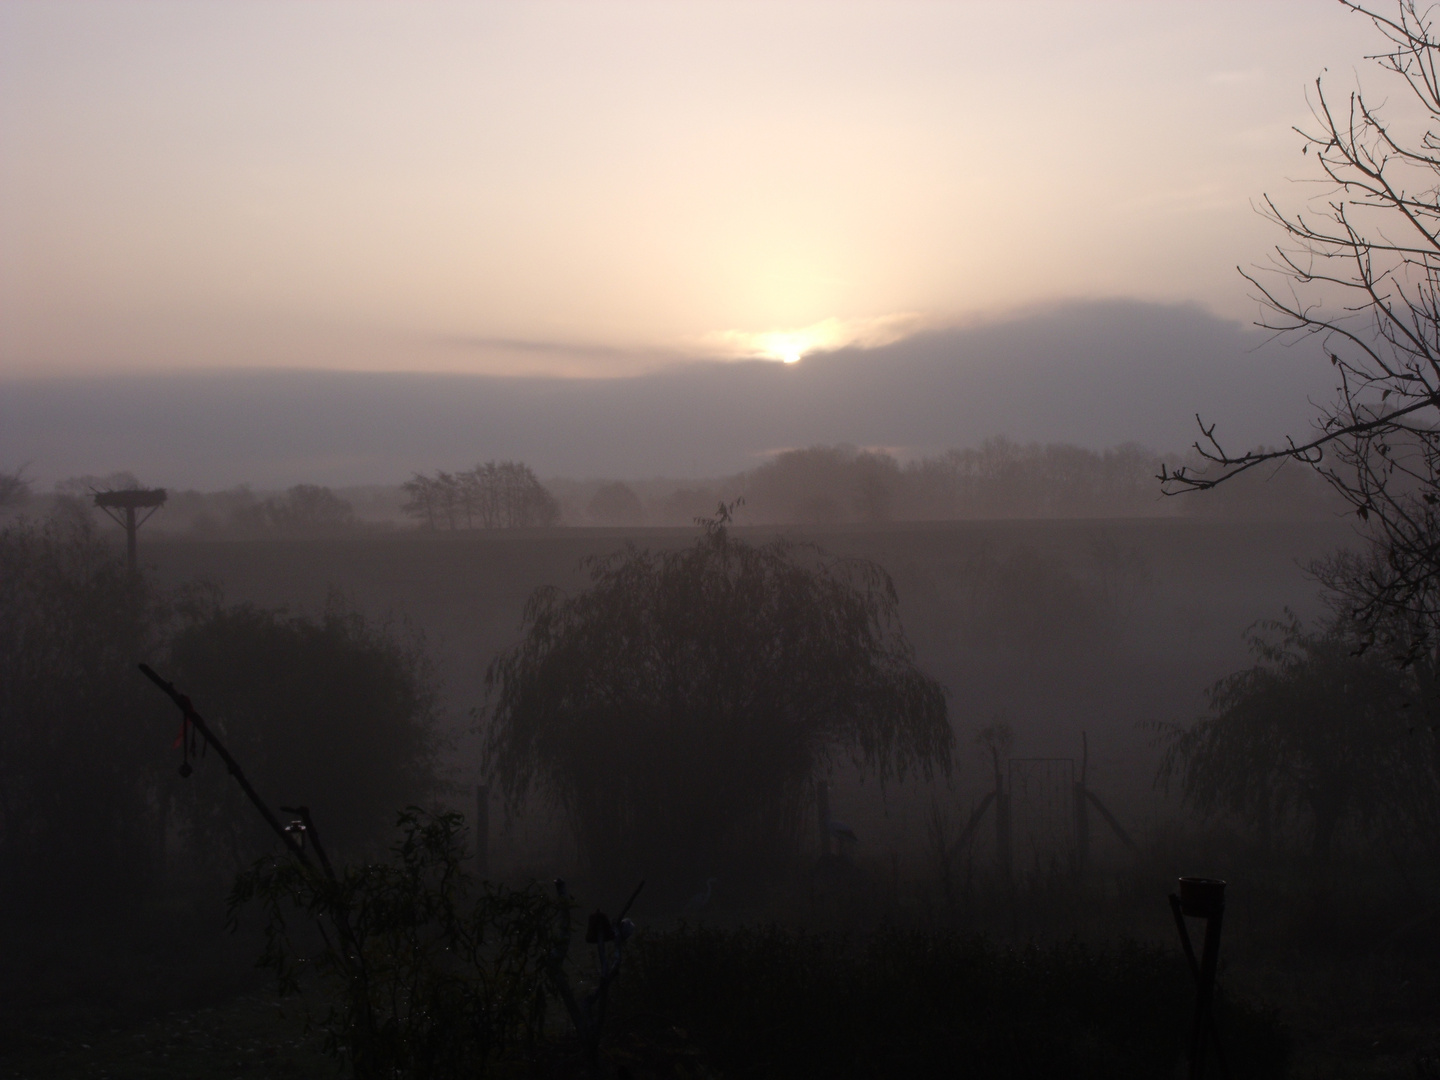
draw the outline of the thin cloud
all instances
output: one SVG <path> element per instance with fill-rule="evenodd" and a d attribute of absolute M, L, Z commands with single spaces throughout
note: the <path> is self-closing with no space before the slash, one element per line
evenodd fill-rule
<path fill-rule="evenodd" d="M 556 340 L 497 336 L 452 334 L 428 337 L 427 342 L 444 350 L 524 361 L 519 376 L 544 375 L 566 377 L 617 377 L 639 374 L 680 363 L 706 358 L 693 351 L 668 347 L 646 346 L 624 346 Z"/>
<path fill-rule="evenodd" d="M 762 359 L 793 363 L 812 353 L 833 351 L 847 347 L 876 348 L 895 343 L 913 335 L 922 328 L 922 317 L 912 311 L 867 318 L 844 320 L 833 317 L 800 328 L 782 328 L 754 331 L 733 329 L 716 332 L 701 340 L 712 351 L 732 359 Z"/>
<path fill-rule="evenodd" d="M 428 340 L 443 349 L 498 356 L 528 358 L 533 374 L 542 370 L 547 374 L 628 375 L 686 362 L 766 360 L 793 363 L 808 355 L 848 348 L 877 348 L 896 343 L 927 327 L 921 316 L 911 311 L 857 319 L 830 318 L 805 326 L 751 331 L 735 329 L 718 331 L 683 344 L 663 346 L 624 346 L 545 339 L 481 335 L 438 335 Z"/>

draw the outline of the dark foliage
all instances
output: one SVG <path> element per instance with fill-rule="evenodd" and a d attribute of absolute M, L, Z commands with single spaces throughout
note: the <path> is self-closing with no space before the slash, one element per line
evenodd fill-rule
<path fill-rule="evenodd" d="M 596 869 L 628 878 L 674 873 L 686 881 L 716 871 L 721 863 L 759 868 L 784 855 L 794 836 L 799 795 L 816 768 L 840 753 L 886 777 L 950 768 L 952 736 L 942 688 L 915 666 L 900 624 L 891 578 L 873 562 L 829 557 L 815 548 L 779 541 L 757 546 L 733 539 L 718 518 L 692 546 L 658 553 L 630 548 L 590 564 L 591 586 L 573 598 L 541 589 L 528 602 L 521 641 L 492 664 L 486 678 L 494 696 L 485 742 L 485 764 L 514 802 L 538 783 L 564 807 L 584 854 Z"/>
<path fill-rule="evenodd" d="M 784 452 L 744 477 L 747 516 L 756 520 L 813 524 L 830 524 L 845 521 L 882 522 L 892 517 L 903 479 L 898 463 L 888 454 L 858 451 L 847 447 L 815 447 Z"/>
<path fill-rule="evenodd" d="M 189 694 L 265 797 L 278 804 L 309 805 L 330 843 L 343 852 L 360 848 L 390 826 L 393 808 L 425 797 L 437 789 L 436 689 L 420 643 L 406 640 L 387 625 L 373 623 L 334 597 L 318 617 L 242 605 L 227 607 L 211 596 L 193 607 L 172 640 L 166 674 Z M 178 808 L 199 852 L 223 852 L 232 867 L 244 864 L 274 841 L 215 758 L 196 761 L 194 775 L 180 787 Z"/>
<path fill-rule="evenodd" d="M 1383 813 L 1392 820 L 1415 816 L 1418 797 L 1434 789 L 1433 776 L 1417 785 L 1409 781 L 1416 768 L 1404 762 L 1433 743 L 1433 735 L 1412 730 L 1404 719 L 1414 697 L 1414 679 L 1378 650 L 1360 651 L 1354 625 L 1343 619 L 1311 633 L 1293 619 L 1265 624 L 1250 640 L 1258 664 L 1218 681 L 1208 692 L 1212 715 L 1187 727 L 1163 728 L 1168 744 L 1157 775 L 1163 786 L 1177 781 L 1186 800 L 1202 811 L 1234 813 L 1268 842 L 1273 831 L 1297 820 L 1309 828 L 1313 855 L 1327 858 L 1337 829 L 1347 822 L 1370 822 Z"/>
<path fill-rule="evenodd" d="M 331 1051 L 352 1066 L 357 1077 L 431 1080 L 482 1075 L 498 1060 L 533 1055 L 542 1036 L 552 991 L 551 962 L 558 928 L 568 928 L 567 904 L 537 886 L 517 891 L 487 882 L 479 886 L 463 868 L 467 857 L 460 815 L 427 813 L 412 807 L 399 816 L 402 835 L 387 861 L 352 865 L 332 876 L 290 857 L 263 861 L 238 878 L 231 899 L 232 920 L 253 903 L 264 911 L 266 944 L 260 963 L 276 973 L 283 991 L 299 990 L 302 976 L 310 980 L 329 1008 L 318 1020 Z"/>
<path fill-rule="evenodd" d="M 1077 943 L 1014 947 L 949 933 L 883 931 L 863 941 L 772 926 L 734 929 L 694 928 L 640 938 L 635 949 L 633 974 L 620 1004 L 643 1030 L 658 1034 L 675 1027 L 685 1031 L 724 1076 L 811 1077 L 1022 1076 L 1148 1078 L 1171 1075 L 1178 1063 L 1195 988 L 1182 956 L 1130 942 L 1093 950 Z M 1289 1044 L 1273 1013 L 1221 996 L 1216 1011 L 1233 1078 L 1283 1076 Z"/>
<path fill-rule="evenodd" d="M 30 483 L 25 476 L 25 466 L 12 470 L 6 470 L 0 469 L 0 508 L 19 505 L 25 502 L 31 496 Z"/>
<path fill-rule="evenodd" d="M 527 465 L 511 461 L 491 461 L 457 473 L 439 471 L 433 476 L 417 473 L 402 486 L 407 499 L 402 509 L 425 528 L 450 530 L 542 527 L 553 526 L 559 519 L 559 505 Z"/>
<path fill-rule="evenodd" d="M 907 470 L 917 488 L 949 508 L 943 517 L 1049 517 L 1130 515 L 1156 512 L 1158 500 L 1152 488 L 1155 456 L 1137 444 L 1125 444 L 1098 452 L 1069 444 L 1020 444 L 1001 437 L 988 439 L 977 448 L 953 449 L 940 457 L 925 459 Z"/>
<path fill-rule="evenodd" d="M 235 508 L 230 515 L 230 531 L 242 535 L 300 537 L 326 536 L 355 530 L 359 525 L 352 505 L 325 486 L 302 484 L 289 488 L 283 496 L 273 497 Z"/>
<path fill-rule="evenodd" d="M 731 481 L 726 487 L 745 491 L 745 521 L 820 525 L 850 522 L 918 521 L 975 518 L 1130 516 L 1170 512 L 1175 508 L 1162 505 L 1152 483 L 1156 456 L 1132 443 L 1099 452 L 1067 444 L 1021 444 L 995 437 L 976 447 L 955 450 L 903 464 L 886 452 L 843 446 L 818 446 L 783 452 L 761 466 Z"/>
<path fill-rule="evenodd" d="M 44 524 L 20 523 L 0 531 L 0 895 L 29 913 L 58 915 L 76 908 L 123 908 L 141 895 L 155 867 L 160 821 L 158 787 L 163 748 L 174 731 L 134 673 L 134 658 L 158 646 L 165 615 L 146 580 L 127 571 L 122 552 L 99 536 L 92 524 L 54 521 Z"/>

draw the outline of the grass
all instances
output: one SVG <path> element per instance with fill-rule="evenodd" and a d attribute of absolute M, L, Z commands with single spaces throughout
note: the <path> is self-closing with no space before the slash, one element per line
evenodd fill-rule
<path fill-rule="evenodd" d="M 51 1014 L 49 1025 L 6 1030 L 0 1044 L 0 1078 L 35 1080 L 154 1080 L 177 1078 L 269 1077 L 296 1080 L 337 1076 L 337 1064 L 324 1054 L 319 1037 L 308 1032 L 303 1020 L 293 1008 L 284 1007 L 269 994 L 245 994 L 215 1006 L 175 1011 L 141 1022 L 96 1028 L 93 1016 Z"/>
<path fill-rule="evenodd" d="M 882 931 L 863 939 L 773 926 L 726 928 L 688 927 L 640 940 L 631 977 L 622 987 L 617 1006 L 629 1030 L 684 1032 L 718 1075 L 744 1077 L 866 1077 L 958 1074 L 979 1077 L 1151 1077 L 1169 1075 L 1179 1060 L 1193 988 L 1184 960 L 1169 950 L 1130 942 L 1095 949 L 1075 942 L 1011 948 L 985 938 L 930 931 Z M 1218 1011 L 1234 1078 L 1282 1076 L 1290 1043 L 1274 1011 L 1226 997 Z"/>
<path fill-rule="evenodd" d="M 920 926 L 820 931 L 773 923 L 643 929 L 617 987 L 604 1044 L 605 1060 L 636 1078 L 947 1076 L 1172 1076 L 1193 998 L 1185 965 L 1163 936 L 1140 942 L 1099 935 L 1023 944 L 968 930 Z M 0 1079 L 243 1077 L 329 1078 L 342 1074 L 303 1020 L 302 999 L 278 1002 L 251 968 L 258 941 L 227 936 L 163 953 L 155 943 L 103 956 L 95 946 L 43 950 L 47 963 L 25 965 L 6 953 L 10 983 L 0 1018 Z M 1348 908 L 1320 935 L 1287 936 L 1273 925 L 1245 926 L 1284 904 L 1237 904 L 1221 963 L 1227 995 L 1219 1014 L 1234 1076 L 1289 1076 L 1294 1080 L 1419 1080 L 1440 1075 L 1440 965 L 1426 924 L 1378 951 Z M 582 1076 L 557 1008 L 553 1040 L 541 1062 L 517 1064 L 516 1075 Z M 577 976 L 586 975 L 589 950 L 576 948 Z"/>
<path fill-rule="evenodd" d="M 624 978 L 618 983 L 603 1051 L 613 1074 L 640 1078 L 889 1077 L 962 1074 L 974 1077 L 1150 1077 L 1168 1075 L 1178 1059 L 1193 991 L 1182 958 L 1164 949 L 1129 942 L 1095 949 L 1075 942 L 1020 947 L 953 932 L 883 930 L 864 937 L 770 926 L 686 927 L 637 937 Z M 251 990 L 204 1008 L 171 1010 L 141 1020 L 96 1010 L 58 1009 L 0 1026 L 0 1078 L 144 1080 L 185 1077 L 323 1078 L 342 1073 L 303 1021 L 305 1002 Z M 1218 1010 L 1235 1078 L 1281 1076 L 1290 1045 L 1274 1011 L 1226 998 Z M 498 1075 L 582 1076 L 569 1034 L 558 1029 L 540 1061 L 510 1063 Z"/>

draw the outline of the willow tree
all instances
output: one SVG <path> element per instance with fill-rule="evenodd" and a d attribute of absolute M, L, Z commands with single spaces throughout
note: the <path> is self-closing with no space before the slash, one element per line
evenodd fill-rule
<path fill-rule="evenodd" d="M 1292 617 L 1286 622 L 1266 622 L 1249 640 L 1257 663 L 1217 681 L 1208 692 L 1210 715 L 1187 727 L 1161 726 L 1165 749 L 1156 779 L 1165 787 L 1177 782 L 1185 800 L 1204 813 L 1229 813 L 1252 828 L 1267 846 L 1275 830 L 1293 822 L 1309 830 L 1314 858 L 1325 860 L 1337 833 L 1348 821 L 1386 820 L 1409 824 L 1418 838 L 1433 834 L 1436 817 L 1435 779 L 1440 756 L 1434 734 L 1405 723 L 1413 683 L 1398 677 L 1389 656 L 1357 648 L 1357 627 L 1344 617 L 1308 632 Z"/>
<path fill-rule="evenodd" d="M 813 546 L 777 540 L 756 546 L 729 535 L 724 507 L 691 546 L 658 552 L 631 548 L 589 562 L 590 587 L 572 596 L 542 588 L 528 600 L 520 642 L 492 663 L 486 677 L 491 696 L 484 752 L 486 769 L 514 803 L 538 786 L 562 808 L 584 855 L 600 875 L 688 875 L 771 866 L 793 848 L 805 788 L 817 771 L 839 760 L 849 760 L 884 779 L 951 770 L 952 737 L 943 688 L 918 668 L 899 621 L 896 591 L 890 577 L 874 562 L 830 556 Z"/>

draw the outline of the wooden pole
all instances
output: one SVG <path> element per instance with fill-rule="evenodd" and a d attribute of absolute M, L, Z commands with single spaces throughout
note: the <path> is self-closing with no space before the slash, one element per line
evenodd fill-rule
<path fill-rule="evenodd" d="M 137 556 L 137 534 L 138 526 L 136 520 L 135 508 L 131 506 L 125 506 L 125 525 L 127 548 L 127 566 L 132 573 L 136 571 L 138 563 Z"/>
<path fill-rule="evenodd" d="M 474 834 L 477 872 L 482 879 L 489 877 L 489 854 L 488 845 L 489 823 L 489 786 L 481 783 L 477 788 L 476 811 Z"/>
<path fill-rule="evenodd" d="M 272 830 L 296 859 L 310 869 L 311 861 L 301 845 L 279 820 L 271 809 L 261 798 L 245 776 L 239 765 L 215 736 L 206 722 L 194 708 L 188 697 L 179 693 L 171 683 L 163 679 L 148 665 L 141 663 L 138 669 L 168 696 L 180 709 L 186 721 L 192 725 L 215 751 L 247 797 Z"/>
<path fill-rule="evenodd" d="M 1207 1041 L 1214 1044 L 1222 1075 L 1229 1077 L 1229 1070 L 1213 1012 L 1214 989 L 1225 903 L 1224 898 L 1225 882 L 1212 879 L 1180 878 L 1180 895 L 1171 894 L 1169 899 L 1182 947 L 1197 988 L 1196 1004 L 1187 1047 L 1188 1080 L 1203 1080 Z M 1201 959 L 1197 961 L 1186 924 L 1186 915 L 1205 919 L 1206 926 Z"/>
<path fill-rule="evenodd" d="M 1191 1034 L 1191 1080 L 1203 1080 L 1207 1037 L 1211 1032 L 1214 1023 L 1212 1009 L 1215 979 L 1218 968 L 1218 957 L 1223 919 L 1224 907 L 1222 901 L 1214 915 L 1207 919 L 1200 968 L 1195 1017 Z"/>

